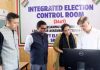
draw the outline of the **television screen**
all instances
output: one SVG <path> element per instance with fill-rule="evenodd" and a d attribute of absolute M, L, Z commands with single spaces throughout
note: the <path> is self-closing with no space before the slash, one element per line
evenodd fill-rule
<path fill-rule="evenodd" d="M 100 70 L 100 50 L 96 50 L 86 49 L 64 49 L 63 52 L 64 50 L 63 55 L 64 59 L 64 63 L 66 70 Z"/>

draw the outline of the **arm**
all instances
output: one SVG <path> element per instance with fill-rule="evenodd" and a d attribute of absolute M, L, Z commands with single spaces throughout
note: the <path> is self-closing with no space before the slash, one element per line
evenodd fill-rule
<path fill-rule="evenodd" d="M 33 43 L 33 39 L 31 35 L 28 35 L 26 38 L 24 49 L 27 53 L 30 53 L 31 44 Z"/>
<path fill-rule="evenodd" d="M 54 47 L 55 51 L 60 52 L 58 53 L 62 53 L 64 52 L 60 49 L 56 47 Z"/>
<path fill-rule="evenodd" d="M 60 33 L 59 36 L 58 34 L 54 42 L 53 46 L 54 50 L 60 53 L 64 53 L 63 52 L 60 48 L 59 50 L 59 43 L 61 35 Z"/>
<path fill-rule="evenodd" d="M 1 69 L 2 62 L 2 58 L 1 54 L 3 42 L 4 38 L 1 32 L 0 33 L 0 67 Z"/>

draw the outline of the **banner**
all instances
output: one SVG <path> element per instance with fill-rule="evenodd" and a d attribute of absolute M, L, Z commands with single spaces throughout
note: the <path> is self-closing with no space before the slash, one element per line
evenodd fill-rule
<path fill-rule="evenodd" d="M 79 31 L 79 27 L 77 25 L 77 21 L 81 16 L 85 16 L 89 17 L 90 23 L 97 28 L 99 28 L 100 30 L 100 24 L 99 26 L 100 20 L 100 12 L 99 14 L 100 10 L 100 0 L 19 0 L 19 7 L 20 23 L 20 44 L 24 44 L 25 42 L 26 36 L 30 34 L 31 32 L 32 34 L 32 31 L 36 30 L 36 26 L 38 21 L 42 20 L 46 22 L 47 24 L 48 30 L 47 28 L 48 38 L 49 44 L 53 44 L 56 36 L 57 36 L 57 34 L 61 32 L 61 30 L 60 26 L 65 23 L 69 23 L 67 24 L 71 25 L 72 32 L 77 35 L 78 35 Z"/>

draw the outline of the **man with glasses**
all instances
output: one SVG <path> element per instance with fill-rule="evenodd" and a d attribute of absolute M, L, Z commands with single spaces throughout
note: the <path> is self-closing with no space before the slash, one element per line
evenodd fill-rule
<path fill-rule="evenodd" d="M 47 27 L 46 22 L 42 21 L 39 21 L 37 24 L 37 32 L 34 32 L 27 36 L 24 49 L 25 49 L 26 52 L 30 53 L 31 65 L 31 70 L 47 70 L 47 66 L 46 68 L 47 64 L 48 50 L 48 36 L 45 32 Z"/>

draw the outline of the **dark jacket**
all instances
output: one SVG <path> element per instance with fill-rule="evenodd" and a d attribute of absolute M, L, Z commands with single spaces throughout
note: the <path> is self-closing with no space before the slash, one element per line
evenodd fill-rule
<path fill-rule="evenodd" d="M 48 36 L 45 32 L 44 34 L 39 32 L 35 32 L 31 34 L 33 38 L 33 43 L 32 43 L 30 52 L 31 54 L 31 63 L 34 64 L 41 64 L 39 65 L 43 64 L 47 64 L 48 50 Z"/>

